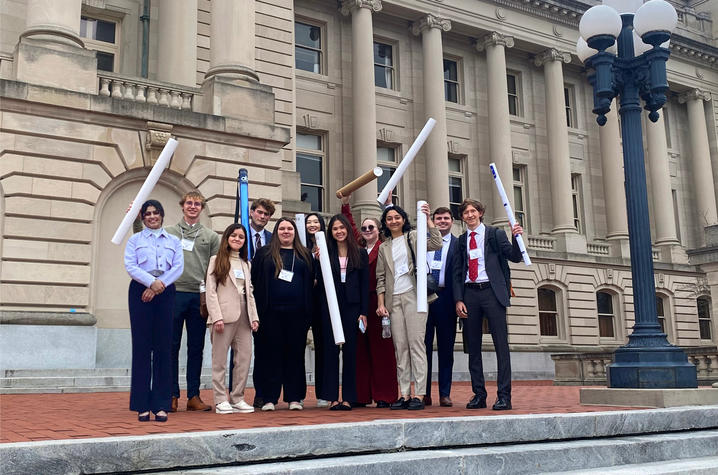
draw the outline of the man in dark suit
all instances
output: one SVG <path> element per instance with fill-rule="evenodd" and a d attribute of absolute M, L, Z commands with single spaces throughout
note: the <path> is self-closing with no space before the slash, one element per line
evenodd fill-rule
<path fill-rule="evenodd" d="M 250 259 L 254 256 L 255 252 L 260 248 L 269 243 L 272 233 L 265 229 L 266 226 L 275 211 L 275 205 L 271 200 L 264 198 L 255 199 L 250 208 L 250 230 L 249 228 L 251 254 Z"/>
<path fill-rule="evenodd" d="M 438 250 L 427 252 L 427 261 L 430 272 L 439 286 L 438 299 L 430 304 L 426 328 L 425 342 L 427 354 L 427 386 L 424 401 L 425 405 L 431 405 L 431 384 L 433 343 L 435 333 L 437 341 L 438 371 L 440 406 L 449 407 L 453 405 L 450 396 L 454 358 L 453 354 L 456 335 L 456 323 L 457 319 L 453 297 L 452 272 L 455 251 L 457 246 L 457 238 L 451 234 L 453 219 L 450 208 L 440 207 L 433 212 L 432 219 L 442 236 L 442 248 Z"/>
<path fill-rule="evenodd" d="M 459 237 L 453 275 L 453 291 L 456 313 L 459 317 L 464 319 L 464 336 L 467 340 L 469 351 L 469 368 L 474 396 L 467 405 L 467 409 L 485 408 L 487 395 L 484 379 L 481 349 L 483 318 L 487 319 L 496 353 L 498 370 L 497 385 L 497 400 L 493 406 L 494 410 L 511 410 L 511 373 L 506 314 L 506 309 L 510 304 L 510 282 L 508 278 L 508 261 L 519 262 L 522 258 L 517 242 L 513 239 L 511 244 L 502 229 L 484 225 L 483 218 L 485 207 L 477 200 L 465 199 L 458 210 L 467 227 L 467 231 Z M 513 236 L 523 234 L 523 229 L 517 223 L 512 229 Z"/>

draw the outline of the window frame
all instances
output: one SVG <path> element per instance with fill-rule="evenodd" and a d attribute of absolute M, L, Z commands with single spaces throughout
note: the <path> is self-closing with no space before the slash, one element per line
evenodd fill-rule
<path fill-rule="evenodd" d="M 398 73 L 397 69 L 398 61 L 397 47 L 396 43 L 382 38 L 373 37 L 373 43 L 372 52 L 374 61 L 374 48 L 377 44 L 386 46 L 391 48 L 391 52 L 392 64 L 389 66 L 373 62 L 374 70 L 374 83 L 375 87 L 388 90 L 397 91 L 399 90 L 398 83 Z M 391 85 L 388 87 L 377 85 L 376 76 L 376 68 L 378 67 L 389 69 L 391 72 Z M 386 71 L 385 76 L 386 78 Z"/>
<path fill-rule="evenodd" d="M 326 134 L 307 131 L 301 129 L 297 131 L 297 136 L 295 139 L 295 170 L 299 173 L 300 187 L 300 199 L 301 201 L 302 187 L 318 188 L 320 191 L 319 210 L 312 209 L 313 212 L 325 212 L 327 196 L 326 191 L 327 172 L 326 169 L 327 164 L 326 139 Z M 321 161 L 320 165 L 321 177 L 321 184 L 319 185 L 312 183 L 305 183 L 302 179 L 301 173 L 298 166 L 299 159 L 298 154 L 308 155 L 319 158 Z M 320 150 L 312 149 L 300 148 L 298 144 L 298 135 L 305 135 L 319 138 Z"/>
<path fill-rule="evenodd" d="M 85 12 L 81 11 L 81 26 L 83 19 L 106 22 L 114 24 L 115 30 L 115 34 L 114 43 L 97 40 L 86 36 L 82 36 L 82 26 L 80 29 L 80 36 L 85 44 L 85 48 L 92 51 L 109 54 L 113 55 L 113 71 L 99 70 L 107 72 L 119 73 L 121 63 L 120 60 L 122 39 L 121 37 L 122 23 L 120 19 L 105 15 Z"/>
<path fill-rule="evenodd" d="M 583 209 L 584 202 L 583 198 L 582 175 L 579 173 L 571 173 L 572 210 L 574 225 L 579 234 L 586 234 L 584 214 L 584 207 Z"/>
<path fill-rule="evenodd" d="M 326 24 L 308 19 L 303 17 L 295 17 L 294 22 L 294 29 L 295 33 L 294 44 L 294 51 L 295 59 L 294 70 L 311 74 L 315 74 L 325 76 L 326 66 L 326 56 L 325 49 L 326 41 L 321 41 L 326 38 Z M 318 49 L 296 43 L 296 24 L 298 23 L 311 27 L 319 28 L 320 36 L 320 48 Z M 319 60 L 318 64 L 319 68 L 319 72 L 310 71 L 305 69 L 297 68 L 296 59 L 296 49 L 299 48 L 311 51 L 315 51 L 319 53 Z"/>
<path fill-rule="evenodd" d="M 527 165 L 514 164 L 512 167 L 512 187 L 513 193 L 511 197 L 512 199 L 512 206 L 516 219 L 524 229 L 525 233 L 529 233 L 529 227 L 527 217 L 527 210 L 528 206 L 527 199 L 528 196 L 526 179 L 527 175 Z M 520 210 L 517 206 L 515 195 L 517 187 L 518 189 L 519 187 L 522 200 L 522 207 Z M 519 170 L 519 181 L 515 181 L 514 171 Z"/>
<path fill-rule="evenodd" d="M 454 81 L 444 77 L 444 101 L 453 104 L 464 104 L 463 93 L 463 63 L 461 58 L 449 56 L 444 56 L 442 63 L 448 61 L 455 63 L 456 67 L 456 80 Z M 454 84 L 456 87 L 456 101 L 450 101 L 447 97 L 447 84 Z"/>
<path fill-rule="evenodd" d="M 524 118 L 522 94 L 522 74 L 518 71 L 507 69 L 506 73 L 507 81 L 507 99 L 509 106 L 509 115 L 513 117 L 517 117 Z M 516 92 L 512 93 L 508 87 L 508 77 L 511 76 L 514 78 Z M 515 101 L 515 114 L 511 114 L 511 100 L 513 97 Z"/>
<path fill-rule="evenodd" d="M 564 96 L 565 104 L 566 120 L 566 124 L 568 128 L 578 128 L 576 105 L 576 86 L 569 83 L 564 83 Z"/>
<path fill-rule="evenodd" d="M 615 343 L 623 340 L 623 336 L 621 310 L 621 300 L 620 295 L 615 289 L 603 287 L 596 290 L 594 296 L 596 303 L 596 309 L 597 327 L 599 342 L 606 343 Z M 599 313 L 598 308 L 598 293 L 603 293 L 609 295 L 611 299 L 612 310 L 612 314 Z M 608 316 L 609 314 L 612 318 L 612 325 L 614 336 L 601 336 L 601 326 L 600 322 L 602 316 Z"/>
<path fill-rule="evenodd" d="M 714 341 L 715 337 L 715 328 L 713 323 L 712 308 L 712 300 L 710 296 L 705 295 L 701 295 L 696 298 L 696 312 L 698 320 L 699 340 L 704 341 Z M 706 301 L 706 308 L 708 313 L 707 317 L 701 317 L 700 308 L 698 302 L 700 300 Z M 709 338 L 703 338 L 703 333 L 701 330 L 701 321 L 707 321 L 707 326 L 709 334 Z"/>
<path fill-rule="evenodd" d="M 388 169 L 396 170 L 399 164 L 398 155 L 401 151 L 401 145 L 393 143 L 377 141 L 376 147 L 377 153 L 377 166 L 381 168 L 384 172 Z M 392 191 L 392 204 L 401 206 L 401 198 L 402 194 L 399 188 L 402 186 L 400 182 Z M 388 149 L 393 151 L 394 161 L 392 162 L 379 159 L 379 149 L 382 148 Z M 381 191 L 380 185 L 381 181 L 377 179 L 377 198 Z"/>
<path fill-rule="evenodd" d="M 449 153 L 447 157 L 447 161 L 453 160 L 457 160 L 459 164 L 459 172 L 453 171 L 450 168 L 448 173 L 449 199 L 449 207 L 452 211 L 452 214 L 455 220 L 461 220 L 461 218 L 458 214 L 458 206 L 462 203 L 460 202 L 456 203 L 451 201 L 451 179 L 454 178 L 460 180 L 460 185 L 462 201 L 466 195 L 466 189 L 465 185 L 467 181 L 466 176 L 466 166 L 467 156 L 465 155 L 455 154 Z M 454 211 L 454 205 L 456 205 L 456 211 Z"/>
<path fill-rule="evenodd" d="M 656 291 L 656 302 L 657 318 L 660 326 L 662 320 L 664 325 L 661 325 L 661 331 L 666 334 L 668 341 L 672 343 L 674 339 L 672 312 L 671 299 L 670 295 L 661 291 Z M 661 316 L 660 310 L 662 309 L 663 314 Z M 658 304 L 660 300 L 661 305 Z"/>

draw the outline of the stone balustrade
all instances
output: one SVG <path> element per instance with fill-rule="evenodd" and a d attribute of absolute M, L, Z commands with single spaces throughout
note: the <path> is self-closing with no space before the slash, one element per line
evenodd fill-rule
<path fill-rule="evenodd" d="M 613 351 L 578 353 L 569 353 L 551 354 L 555 367 L 554 385 L 607 385 L 606 367 L 613 362 Z M 687 354 L 690 362 L 697 366 L 698 385 L 709 385 L 718 381 L 718 347 L 688 347 L 683 349 Z"/>
<path fill-rule="evenodd" d="M 149 81 L 141 78 L 129 77 L 103 71 L 99 76 L 99 95 L 109 97 L 137 102 L 163 106 L 175 109 L 191 110 L 194 97 L 199 94 L 199 89 L 190 88 L 156 81 Z"/>
<path fill-rule="evenodd" d="M 550 237 L 528 236 L 528 247 L 539 250 L 553 250 L 554 248 L 555 239 Z"/>
<path fill-rule="evenodd" d="M 587 243 L 587 250 L 588 254 L 600 256 L 610 256 L 610 245 L 606 244 L 592 243 Z"/>

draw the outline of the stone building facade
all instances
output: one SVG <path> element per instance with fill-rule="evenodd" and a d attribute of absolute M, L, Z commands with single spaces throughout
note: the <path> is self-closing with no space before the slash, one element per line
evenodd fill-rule
<path fill-rule="evenodd" d="M 127 206 L 170 134 L 180 140 L 177 151 L 154 194 L 166 205 L 168 223 L 180 218 L 178 199 L 184 191 L 198 187 L 209 199 L 203 222 L 219 232 L 233 219 L 237 169 L 249 169 L 251 198 L 263 196 L 279 202 L 278 216 L 315 209 L 328 215 L 340 211 L 335 189 L 378 164 L 390 175 L 429 116 L 438 124 L 397 190 L 394 199 L 411 211 L 418 199 L 455 208 L 464 196 L 478 198 L 487 205 L 486 222 L 507 225 L 487 165 L 495 161 L 525 228 L 533 266 L 512 265 L 514 297 L 507 319 L 517 374 L 550 376 L 550 352 L 610 350 L 624 343 L 634 321 L 619 120 L 614 108 L 605 127 L 599 128 L 592 113 L 592 93 L 575 49 L 581 13 L 598 2 L 586 0 L 241 0 L 5 0 L 0 7 L 0 320 L 0 368 L 109 368 L 129 365 L 129 336 L 122 249 L 109 241 Z M 669 99 L 658 123 L 643 122 L 659 316 L 670 341 L 683 347 L 714 347 L 718 338 L 718 241 L 715 182 L 718 175 L 718 2 L 673 1 L 680 18 L 668 61 Z M 377 215 L 376 190 L 369 185 L 353 194 L 356 215 Z"/>

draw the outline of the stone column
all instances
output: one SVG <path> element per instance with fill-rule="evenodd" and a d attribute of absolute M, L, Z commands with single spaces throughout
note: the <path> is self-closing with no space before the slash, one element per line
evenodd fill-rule
<path fill-rule="evenodd" d="M 98 87 L 96 53 L 84 49 L 84 43 L 80 36 L 80 21 L 82 0 L 28 0 L 26 12 L 26 28 L 20 36 L 14 55 L 15 79 L 18 81 L 97 95 Z"/>
<path fill-rule="evenodd" d="M 688 118 L 688 129 L 690 137 L 696 204 L 697 219 L 702 227 L 718 224 L 716 205 L 716 199 L 708 136 L 703 101 L 710 100 L 710 94 L 698 89 L 694 89 L 684 93 L 679 98 L 679 102 L 687 104 Z"/>
<path fill-rule="evenodd" d="M 211 5 L 211 30 L 210 67 L 205 77 L 209 78 L 214 75 L 241 77 L 250 80 L 259 81 L 255 69 L 255 0 L 212 0 Z"/>
<path fill-rule="evenodd" d="M 477 51 L 486 51 L 488 84 L 488 119 L 490 152 L 490 160 L 495 163 L 500 176 L 508 194 L 511 196 L 510 185 L 513 179 L 510 114 L 509 114 L 506 69 L 505 48 L 511 48 L 514 44 L 514 38 L 493 31 L 476 42 Z M 494 194 L 493 224 L 497 226 L 504 226 L 509 223 L 502 202 Z"/>
<path fill-rule="evenodd" d="M 599 128 L 599 134 L 604 195 L 606 214 L 607 232 L 606 236 L 607 240 L 628 240 L 627 214 L 622 157 L 620 151 L 620 141 L 617 106 L 614 99 L 610 112 L 606 114 L 607 120 L 606 124 Z"/>
<path fill-rule="evenodd" d="M 192 87 L 197 85 L 197 0 L 185 0 L 180 6 L 175 0 L 159 0 L 158 25 L 159 32 L 157 74 L 157 80 Z M 240 50 L 243 45 L 231 45 Z"/>
<path fill-rule="evenodd" d="M 645 118 L 647 137 L 647 160 L 649 167 L 649 174 L 654 208 L 653 213 L 655 228 L 654 242 L 656 246 L 667 244 L 678 244 L 673 208 L 667 147 L 663 114 L 660 114 L 659 119 L 656 123 L 651 122 L 645 113 Z"/>
<path fill-rule="evenodd" d="M 360 176 L 376 166 L 376 105 L 374 75 L 373 36 L 372 13 L 380 11 L 382 7 L 381 0 L 344 0 L 341 4 L 341 13 L 346 16 L 351 15 L 352 29 L 352 49 L 351 53 L 352 71 L 352 149 L 355 176 Z M 362 218 L 370 213 L 374 214 L 378 211 L 377 192 L 373 186 L 365 186 L 354 192 L 354 207 Z"/>
<path fill-rule="evenodd" d="M 449 206 L 448 172 L 448 156 L 443 61 L 442 31 L 448 32 L 451 28 L 451 21 L 429 14 L 413 24 L 412 31 L 414 35 L 422 35 L 422 49 L 424 92 L 424 111 L 425 119 L 434 118 L 437 122 L 432 132 L 429 136 L 424 146 L 426 157 L 426 168 L 427 200 L 434 209 L 439 206 Z"/>
<path fill-rule="evenodd" d="M 559 51 L 555 49 L 548 49 L 535 57 L 535 65 L 544 67 L 547 136 L 548 142 L 548 157 L 550 176 L 553 219 L 552 234 L 577 233 L 573 220 L 571 178 L 568 132 L 565 115 L 564 83 L 563 81 L 562 62 L 569 63 L 571 59 L 570 53 Z"/>

